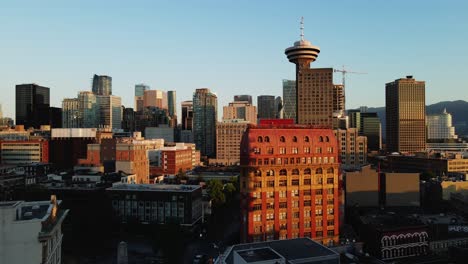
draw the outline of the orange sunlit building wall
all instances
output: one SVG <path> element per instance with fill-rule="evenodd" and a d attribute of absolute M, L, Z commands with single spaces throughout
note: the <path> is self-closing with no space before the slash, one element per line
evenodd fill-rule
<path fill-rule="evenodd" d="M 273 123 L 249 127 L 244 135 L 241 145 L 241 173 L 240 186 L 242 198 L 241 207 L 241 242 L 248 242 L 308 237 L 328 245 L 339 240 L 339 194 L 338 190 L 339 178 L 338 147 L 333 130 L 300 125 L 277 124 Z"/>
<path fill-rule="evenodd" d="M 144 144 L 118 143 L 116 146 L 116 171 L 122 171 L 129 174 L 136 174 L 136 183 L 149 183 L 149 161 L 147 151 L 148 153 L 148 146 Z"/>

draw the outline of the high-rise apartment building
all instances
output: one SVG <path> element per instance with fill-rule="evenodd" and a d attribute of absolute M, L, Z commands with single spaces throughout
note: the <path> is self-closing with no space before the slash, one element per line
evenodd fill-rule
<path fill-rule="evenodd" d="M 283 112 L 284 118 L 289 119 L 293 119 L 296 124 L 296 100 L 297 102 L 296 93 L 296 81 L 294 80 L 288 80 L 284 79 L 282 82 L 283 86 L 283 104 L 284 110 Z"/>
<path fill-rule="evenodd" d="M 327 245 L 339 240 L 339 203 L 338 174 L 339 170 L 337 141 L 331 129 L 314 129 L 306 126 L 268 125 L 250 126 L 245 133 L 241 145 L 241 175 L 240 179 L 241 205 L 241 242 L 247 242 L 308 237 Z"/>
<path fill-rule="evenodd" d="M 253 105 L 252 100 L 252 96 L 250 95 L 235 95 L 234 98 L 234 102 L 242 101 L 246 101 L 251 105 Z"/>
<path fill-rule="evenodd" d="M 425 99 L 425 81 L 417 81 L 411 76 L 405 77 L 386 84 L 386 148 L 388 152 L 412 152 L 425 151 L 426 147 L 426 122 Z"/>
<path fill-rule="evenodd" d="M 182 124 L 182 130 L 192 130 L 193 124 L 193 101 L 183 101 L 181 104 L 181 108 L 182 116 L 181 120 Z"/>
<path fill-rule="evenodd" d="M 194 142 L 201 153 L 201 155 L 211 157 L 209 158 L 214 158 L 216 154 L 216 134 L 217 112 L 217 96 L 208 89 L 206 88 L 201 88 L 196 90 L 193 96 L 193 122 Z"/>
<path fill-rule="evenodd" d="M 101 96 L 97 95 L 96 99 L 99 111 L 99 126 L 102 127 L 114 129 L 120 129 L 122 124 L 122 109 L 121 98 L 117 96 L 110 95 L 106 96 Z"/>
<path fill-rule="evenodd" d="M 427 129 L 427 139 L 429 142 L 434 141 L 445 141 L 454 140 L 459 137 L 455 134 L 455 127 L 452 126 L 452 115 L 445 110 L 441 114 L 431 115 L 427 115 L 426 119 Z"/>
<path fill-rule="evenodd" d="M 257 111 L 256 107 L 248 103 L 248 101 L 235 101 L 230 103 L 229 104 L 229 105 L 223 107 L 223 120 L 244 120 L 250 123 L 255 124 L 257 121 Z"/>
<path fill-rule="evenodd" d="M 103 75 L 96 75 L 96 73 L 93 77 L 92 84 L 92 92 L 97 95 L 102 95 L 107 96 L 112 95 L 112 77 Z"/>
<path fill-rule="evenodd" d="M 283 101 L 280 95 L 275 98 L 275 107 L 276 111 L 275 116 L 276 119 L 283 119 L 284 117 L 284 106 Z"/>
<path fill-rule="evenodd" d="M 125 108 L 123 105 L 122 108 L 122 129 L 129 132 L 134 132 L 136 128 L 136 126 L 135 111 L 132 109 L 134 108 Z"/>
<path fill-rule="evenodd" d="M 134 101 L 135 106 L 134 107 L 135 111 L 140 111 L 143 109 L 144 105 L 144 93 L 146 90 L 150 90 L 150 88 L 148 85 L 142 84 L 139 84 L 135 85 L 135 99 L 134 97 L 135 103 Z"/>
<path fill-rule="evenodd" d="M 49 125 L 49 120 L 43 114 L 44 109 L 48 109 L 50 105 L 50 88 L 40 86 L 36 84 L 21 84 L 16 86 L 16 125 L 23 125 L 27 128 L 32 127 L 38 128 L 42 125 Z"/>
<path fill-rule="evenodd" d="M 333 124 L 334 102 L 335 86 L 333 83 L 333 68 L 322 68 L 310 69 L 310 63 L 315 61 L 320 51 L 319 47 L 313 45 L 308 41 L 304 39 L 303 33 L 301 30 L 301 40 L 295 42 L 294 46 L 290 47 L 285 50 L 288 60 L 296 65 L 296 119 L 298 124 L 303 124 L 323 126 L 332 128 Z M 303 30 L 303 24 L 300 29 Z"/>
<path fill-rule="evenodd" d="M 258 115 L 258 119 L 275 119 L 277 114 L 277 108 L 275 102 L 275 96 L 271 95 L 261 95 L 257 97 Z"/>
<path fill-rule="evenodd" d="M 336 114 L 344 114 L 345 108 L 345 101 L 344 86 L 342 85 L 334 85 L 333 94 L 333 112 Z"/>

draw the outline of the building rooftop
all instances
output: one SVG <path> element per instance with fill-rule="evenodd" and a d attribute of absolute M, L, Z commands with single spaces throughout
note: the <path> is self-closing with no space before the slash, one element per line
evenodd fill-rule
<path fill-rule="evenodd" d="M 234 264 L 234 251 L 242 257 L 245 256 L 246 263 L 257 261 L 267 261 L 273 259 L 278 259 L 275 254 L 276 254 L 288 261 L 287 263 L 335 263 L 334 260 L 339 264 L 339 254 L 316 242 L 308 238 L 298 238 L 296 239 L 280 240 L 265 242 L 252 243 L 236 245 L 229 247 L 225 254 L 224 263 L 230 264 Z"/>
<path fill-rule="evenodd" d="M 143 191 L 166 192 L 191 192 L 202 187 L 198 185 L 184 185 L 162 184 L 131 184 L 117 183 L 110 187 L 105 190 L 112 191 Z"/>

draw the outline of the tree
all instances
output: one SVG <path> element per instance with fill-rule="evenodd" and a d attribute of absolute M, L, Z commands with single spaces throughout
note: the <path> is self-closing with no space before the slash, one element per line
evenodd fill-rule
<path fill-rule="evenodd" d="M 224 187 L 220 180 L 213 179 L 215 180 L 210 180 L 207 185 L 207 192 L 211 199 L 212 199 L 212 203 L 214 207 L 218 207 L 222 205 L 226 202 L 226 198 L 224 193 L 223 191 Z"/>
<path fill-rule="evenodd" d="M 226 183 L 224 186 L 224 190 L 225 194 L 229 199 L 229 201 L 232 197 L 236 190 L 236 188 L 234 184 L 232 183 Z"/>

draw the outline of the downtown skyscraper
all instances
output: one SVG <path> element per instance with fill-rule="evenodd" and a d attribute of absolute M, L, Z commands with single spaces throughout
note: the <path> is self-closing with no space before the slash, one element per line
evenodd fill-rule
<path fill-rule="evenodd" d="M 295 42 L 294 46 L 290 47 L 285 50 L 288 60 L 296 65 L 296 120 L 297 124 L 302 124 L 322 126 L 331 128 L 333 126 L 334 100 L 333 68 L 310 68 L 310 63 L 315 61 L 320 52 L 320 48 L 311 44 L 312 43 L 304 39 L 303 28 L 301 24 L 301 39 Z"/>
<path fill-rule="evenodd" d="M 50 89 L 47 87 L 40 86 L 36 84 L 21 84 L 16 86 L 16 125 L 24 125 L 25 128 L 33 127 L 37 128 L 41 125 L 48 125 L 49 122 L 44 114 L 50 107 Z"/>
<path fill-rule="evenodd" d="M 196 148 L 201 151 L 201 155 L 213 158 L 216 156 L 216 134 L 217 112 L 217 96 L 208 89 L 206 88 L 201 88 L 196 90 L 193 96 L 193 123 L 194 143 L 196 144 Z"/>
<path fill-rule="evenodd" d="M 283 114 L 284 118 L 289 119 L 293 119 L 296 124 L 296 107 L 297 109 L 296 102 L 297 101 L 296 94 L 296 81 L 294 80 L 288 80 L 284 79 L 282 82 L 283 88 Z"/>
<path fill-rule="evenodd" d="M 426 120 L 425 97 L 425 81 L 417 81 L 410 75 L 405 78 L 401 78 L 386 84 L 386 150 L 389 152 L 414 152 L 425 151 L 426 147 Z"/>
<path fill-rule="evenodd" d="M 102 95 L 106 96 L 108 95 L 112 95 L 112 77 L 103 75 L 96 75 L 96 73 L 93 77 L 92 84 L 92 92 L 97 95 Z"/>

